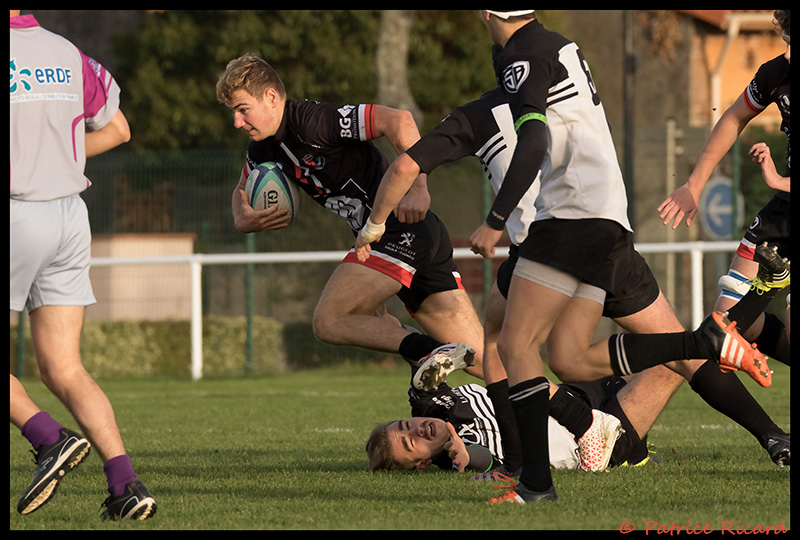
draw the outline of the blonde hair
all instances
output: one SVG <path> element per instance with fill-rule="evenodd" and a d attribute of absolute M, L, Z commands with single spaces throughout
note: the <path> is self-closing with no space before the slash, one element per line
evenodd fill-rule
<path fill-rule="evenodd" d="M 371 433 L 366 444 L 366 451 L 368 455 L 370 467 L 370 471 L 385 470 L 393 471 L 403 469 L 394 458 L 392 454 L 392 449 L 388 439 L 386 431 L 388 426 L 394 422 L 378 423 Z"/>
<path fill-rule="evenodd" d="M 287 97 L 284 85 L 277 73 L 267 62 L 257 56 L 249 55 L 244 55 L 229 62 L 216 85 L 216 95 L 219 102 L 224 104 L 232 101 L 233 95 L 236 91 L 243 90 L 260 101 L 267 90 L 271 88 L 275 89 L 283 100 Z"/>

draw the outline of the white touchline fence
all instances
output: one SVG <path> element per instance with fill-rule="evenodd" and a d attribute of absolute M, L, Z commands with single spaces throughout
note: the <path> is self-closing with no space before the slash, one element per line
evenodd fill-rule
<path fill-rule="evenodd" d="M 151 264 L 168 264 L 185 263 L 190 265 L 191 271 L 191 374 L 194 381 L 202 378 L 202 266 L 207 265 L 273 264 L 311 262 L 336 262 L 344 259 L 345 251 L 315 251 L 307 252 L 252 253 L 228 254 L 198 254 L 174 256 L 142 257 L 119 258 L 115 257 L 99 257 L 90 259 L 92 267 L 124 265 Z M 738 241 L 728 241 L 712 242 L 696 241 L 677 243 L 643 243 L 635 244 L 635 248 L 640 254 L 657 253 L 690 253 L 691 276 L 692 328 L 697 328 L 706 314 L 703 305 L 703 253 L 722 252 L 734 253 L 738 246 Z M 467 248 L 454 248 L 454 258 L 459 259 L 480 257 Z M 508 248 L 497 248 L 495 258 L 503 258 L 508 256 Z"/>

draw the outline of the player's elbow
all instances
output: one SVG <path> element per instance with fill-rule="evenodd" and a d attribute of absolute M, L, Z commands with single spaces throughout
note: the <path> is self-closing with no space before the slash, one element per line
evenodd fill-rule
<path fill-rule="evenodd" d="M 398 110 L 398 120 L 403 129 L 417 131 L 418 129 L 416 122 L 412 113 L 408 110 Z"/>
<path fill-rule="evenodd" d="M 124 115 L 120 112 L 121 121 L 117 122 L 115 126 L 117 134 L 117 139 L 119 140 L 119 144 L 124 144 L 131 141 L 131 127 Z"/>
<path fill-rule="evenodd" d="M 408 110 L 398 109 L 382 106 L 376 106 L 375 123 L 376 136 L 385 136 L 391 143 L 395 151 L 399 154 L 405 151 L 419 139 L 419 132 L 412 113 Z"/>
<path fill-rule="evenodd" d="M 118 131 L 118 136 L 119 144 L 124 144 L 130 142 L 131 138 L 131 132 L 129 126 L 126 121 L 125 125 L 120 127 Z"/>
<path fill-rule="evenodd" d="M 402 180 L 406 180 L 409 184 L 413 182 L 420 173 L 420 167 L 409 155 L 404 153 L 399 156 L 392 165 L 394 171 L 393 176 Z"/>

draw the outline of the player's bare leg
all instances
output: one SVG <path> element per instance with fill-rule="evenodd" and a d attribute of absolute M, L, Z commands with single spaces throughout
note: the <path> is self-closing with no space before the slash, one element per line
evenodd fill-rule
<path fill-rule="evenodd" d="M 602 315 L 603 305 L 595 301 L 579 297 L 572 297 L 566 304 L 552 328 L 547 341 L 548 364 L 557 377 L 565 382 L 580 382 L 596 380 L 613 374 L 608 357 L 606 340 L 593 344 L 594 335 Z"/>
<path fill-rule="evenodd" d="M 505 315 L 506 301 L 502 295 L 496 283 L 494 283 L 490 290 L 485 309 L 483 361 L 483 376 L 487 385 L 507 379 L 507 375 L 497 350 L 497 342 L 503 323 Z"/>
<path fill-rule="evenodd" d="M 315 336 L 321 341 L 329 344 L 353 346 L 388 352 L 397 352 L 400 344 L 409 332 L 396 324 L 391 319 L 378 315 L 385 312 L 383 308 L 386 301 L 400 291 L 402 286 L 398 281 L 382 273 L 362 265 L 350 263 L 342 263 L 334 271 L 324 289 L 315 309 L 313 317 L 313 328 Z"/>
<path fill-rule="evenodd" d="M 31 399 L 18 379 L 10 374 L 10 422 L 18 428 L 21 429 L 29 419 L 41 411 Z"/>
<path fill-rule="evenodd" d="M 424 300 L 415 315 L 415 319 L 426 333 L 433 338 L 443 343 L 459 343 L 469 345 L 474 351 L 471 365 L 466 367 L 464 371 L 480 379 L 483 379 L 483 327 L 466 292 L 460 289 L 434 293 Z"/>
<path fill-rule="evenodd" d="M 511 280 L 505 319 L 498 340 L 498 352 L 508 376 L 508 393 L 516 421 L 522 452 L 522 466 L 519 485 L 514 485 L 503 495 L 490 501 L 494 503 L 509 500 L 524 500 L 528 502 L 557 499 L 550 470 L 549 449 L 540 441 L 547 440 L 550 384 L 544 375 L 544 368 L 540 352 L 554 323 L 570 299 L 565 295 L 516 275 Z"/>
<path fill-rule="evenodd" d="M 80 356 L 80 339 L 84 310 L 83 306 L 44 306 L 30 312 L 30 327 L 42 380 L 51 392 L 56 395 L 71 413 L 104 462 L 112 458 L 123 455 L 125 451 L 111 404 L 106 395 L 84 368 Z"/>

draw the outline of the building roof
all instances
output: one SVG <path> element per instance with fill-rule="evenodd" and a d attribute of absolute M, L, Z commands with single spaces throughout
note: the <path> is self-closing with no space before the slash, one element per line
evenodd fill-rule
<path fill-rule="evenodd" d="M 678 10 L 683 13 L 696 18 L 706 23 L 713 25 L 722 30 L 727 30 L 733 21 L 737 21 L 741 29 L 746 30 L 769 30 L 773 28 L 773 14 L 774 10 Z"/>

